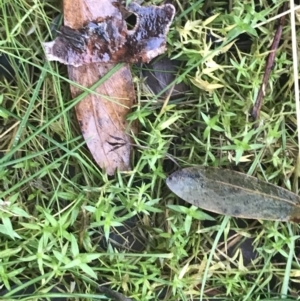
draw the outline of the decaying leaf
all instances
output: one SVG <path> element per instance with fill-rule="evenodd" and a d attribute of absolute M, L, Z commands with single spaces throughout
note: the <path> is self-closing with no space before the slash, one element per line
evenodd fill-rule
<path fill-rule="evenodd" d="M 115 73 L 95 90 L 98 94 L 90 94 L 81 101 L 76 107 L 76 113 L 83 136 L 95 160 L 101 168 L 104 168 L 108 174 L 113 174 L 117 168 L 120 170 L 126 170 L 130 169 L 130 139 L 126 132 L 126 116 L 135 100 L 135 94 L 130 70 L 128 65 L 125 65 Z M 76 29 L 83 27 L 85 23 L 100 17 L 104 18 L 109 15 L 121 20 L 122 16 L 118 9 L 114 6 L 110 0 L 101 0 L 97 1 L 89 0 L 64 0 L 64 25 Z M 76 67 L 72 66 L 68 66 L 68 73 L 71 80 L 85 87 L 90 87 L 110 70 L 114 67 L 114 64 L 101 64 L 97 63 Z M 71 93 L 74 98 L 80 94 L 83 90 L 71 85 Z M 117 142 L 121 142 L 120 147 L 115 148 Z"/>
<path fill-rule="evenodd" d="M 300 197 L 293 193 L 280 187 L 261 181 L 256 178 L 237 172 L 230 170 L 207 167 L 197 166 L 183 169 L 175 172 L 167 178 L 167 185 L 178 196 L 189 203 L 209 211 L 221 214 L 237 217 L 255 219 L 300 222 Z"/>
<path fill-rule="evenodd" d="M 55 40 L 44 44 L 47 59 L 61 62 L 68 65 L 72 65 L 76 67 L 81 65 L 101 62 L 104 63 L 113 63 L 124 62 L 129 63 L 144 62 L 148 62 L 153 58 L 165 51 L 166 41 L 166 36 L 175 13 L 175 9 L 173 5 L 167 4 L 160 6 L 147 6 L 143 7 L 136 3 L 132 2 L 128 5 L 128 11 L 135 14 L 137 19 L 136 25 L 132 30 L 128 30 L 124 19 L 109 15 L 90 20 L 81 28 L 77 29 L 67 26 L 62 26 Z"/>
<path fill-rule="evenodd" d="M 111 70 L 124 54 L 124 62 L 131 62 L 129 45 L 134 45 L 133 36 L 136 40 L 138 50 L 136 58 L 152 57 L 164 51 L 165 45 L 165 36 L 174 14 L 174 8 L 170 5 L 165 5 L 159 10 L 152 8 L 158 15 L 154 14 L 159 22 L 150 18 L 145 20 L 141 14 L 144 10 L 139 6 L 132 4 L 129 9 L 137 15 L 137 25 L 134 30 L 139 36 L 130 31 L 124 29 L 125 23 L 119 8 L 114 0 L 64 0 L 64 25 L 61 29 L 58 38 L 53 42 L 45 43 L 45 49 L 50 58 L 68 64 L 69 79 L 85 87 L 90 87 Z M 91 94 L 84 98 L 76 107 L 76 113 L 82 133 L 95 160 L 101 168 L 105 169 L 108 174 L 113 175 L 116 169 L 123 171 L 130 169 L 130 160 L 131 140 L 128 134 L 131 131 L 136 133 L 136 128 L 128 128 L 126 118 L 135 100 L 135 94 L 130 71 L 128 64 L 126 64 L 95 89 L 98 94 Z M 141 26 L 150 26 L 155 31 L 152 25 L 161 26 L 162 22 L 161 11 L 168 15 L 169 21 L 164 21 L 166 31 L 163 31 L 163 27 L 159 27 L 157 39 L 152 35 L 145 36 L 141 30 Z M 82 93 L 81 89 L 71 85 L 71 93 L 74 98 Z"/>

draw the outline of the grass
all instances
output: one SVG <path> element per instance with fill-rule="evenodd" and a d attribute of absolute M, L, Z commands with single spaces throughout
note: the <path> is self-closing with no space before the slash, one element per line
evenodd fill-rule
<path fill-rule="evenodd" d="M 179 59 L 182 64 L 174 82 L 185 82 L 190 88 L 190 92 L 175 99 L 162 98 L 163 92 L 153 96 L 145 86 L 145 79 L 140 76 L 141 67 L 132 67 L 138 102 L 127 119 L 140 122 L 140 132 L 134 137 L 133 170 L 110 178 L 96 166 L 81 136 L 74 112 L 74 106 L 88 93 L 92 93 L 93 87 L 86 89 L 75 100 L 70 97 L 66 68 L 60 64 L 44 62 L 41 42 L 50 39 L 51 22 L 59 20 L 61 11 L 60 2 L 32 2 L 18 0 L 1 2 L 1 48 L 16 71 L 13 84 L 3 79 L 0 84 L 0 291 L 7 290 L 1 300 L 12 300 L 18 295 L 21 300 L 62 297 L 72 300 L 91 300 L 106 299 L 103 293 L 97 290 L 98 284 L 107 284 L 110 288 L 136 300 L 297 300 L 299 292 L 299 225 L 286 223 L 242 220 L 206 213 L 179 200 L 166 187 L 165 181 L 167 174 L 178 168 L 173 161 L 182 167 L 198 164 L 239 170 L 298 193 L 297 162 L 298 156 L 297 123 L 294 87 L 291 29 L 294 24 L 287 18 L 260 118 L 260 122 L 256 128 L 248 115 L 257 94 L 263 77 L 265 63 L 282 1 L 271 5 L 266 1 L 236 1 L 228 7 L 226 1 L 214 1 L 212 9 L 202 12 L 204 1 L 176 2 L 177 14 L 168 36 L 168 56 Z"/>

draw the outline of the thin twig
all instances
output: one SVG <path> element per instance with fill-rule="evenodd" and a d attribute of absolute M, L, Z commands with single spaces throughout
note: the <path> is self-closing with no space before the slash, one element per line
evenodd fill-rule
<path fill-rule="evenodd" d="M 284 24 L 285 18 L 286 15 L 284 15 L 279 19 L 278 26 L 273 41 L 270 51 L 270 53 L 268 56 L 264 75 L 263 79 L 262 84 L 258 93 L 257 98 L 253 107 L 251 114 L 254 120 L 257 120 L 259 116 L 261 107 L 262 105 L 263 97 L 265 96 L 266 92 L 267 85 L 269 80 L 270 74 L 274 64 L 276 53 L 281 37 Z M 284 12 L 287 8 L 287 3 L 286 1 L 283 5 L 283 10 Z"/>

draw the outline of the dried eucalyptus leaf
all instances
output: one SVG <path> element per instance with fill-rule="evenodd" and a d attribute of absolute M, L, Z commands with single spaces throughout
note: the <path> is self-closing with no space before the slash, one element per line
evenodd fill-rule
<path fill-rule="evenodd" d="M 230 170 L 199 166 L 187 168 L 177 171 L 170 175 L 167 179 L 167 185 L 174 193 L 187 202 L 200 208 L 220 214 L 243 218 L 268 220 L 300 222 L 300 197 L 297 195 L 287 190 L 244 174 Z"/>

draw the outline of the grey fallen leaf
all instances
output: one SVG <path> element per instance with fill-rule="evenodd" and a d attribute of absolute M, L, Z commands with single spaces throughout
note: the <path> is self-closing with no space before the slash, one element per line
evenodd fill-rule
<path fill-rule="evenodd" d="M 178 77 L 178 71 L 180 67 L 181 61 L 177 60 L 172 60 L 167 57 L 160 57 L 157 59 L 155 59 L 148 64 L 143 64 L 142 75 L 145 79 L 145 83 L 153 93 L 154 95 L 158 94 L 170 84 Z M 188 86 L 183 82 L 179 82 L 181 83 L 175 85 L 164 92 L 162 97 L 168 97 L 171 91 L 171 98 L 176 98 L 184 95 L 190 90 Z"/>
<path fill-rule="evenodd" d="M 199 166 L 181 169 L 175 172 L 168 177 L 166 182 L 169 188 L 178 196 L 189 203 L 209 211 L 230 216 L 251 219 L 300 222 L 300 197 L 297 195 L 285 189 L 257 179 L 248 175 L 230 170 Z"/>

